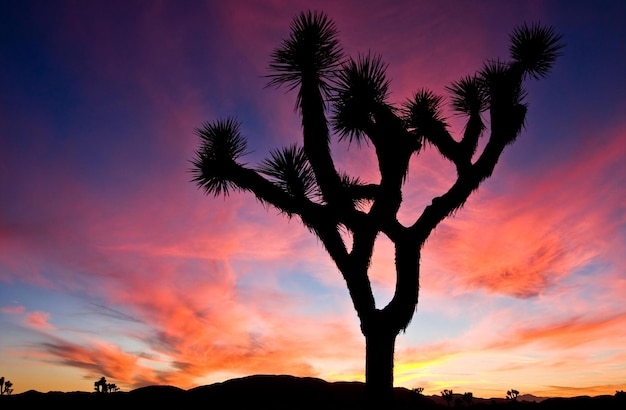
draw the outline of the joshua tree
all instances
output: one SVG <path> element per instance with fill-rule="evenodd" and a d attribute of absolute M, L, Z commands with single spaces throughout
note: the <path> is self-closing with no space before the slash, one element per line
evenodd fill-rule
<path fill-rule="evenodd" d="M 117 385 L 113 383 L 109 383 L 108 385 L 107 383 L 107 388 L 108 392 L 118 392 L 120 390 L 118 386 Z"/>
<path fill-rule="evenodd" d="M 4 389 L 4 393 L 8 395 L 10 395 L 13 391 L 12 387 L 13 385 L 11 381 L 7 380 L 5 383 Z"/>
<path fill-rule="evenodd" d="M 463 77 L 449 86 L 452 111 L 468 119 L 464 131 L 455 139 L 450 132 L 443 111 L 443 98 L 426 89 L 419 90 L 398 109 L 388 102 L 389 81 L 386 76 L 386 66 L 380 56 L 367 53 L 354 59 L 343 55 L 335 25 L 324 13 L 304 12 L 292 21 L 290 34 L 271 55 L 269 85 L 297 90 L 296 107 L 302 121 L 303 143 L 272 151 L 268 158 L 254 168 L 240 160 L 247 150 L 246 138 L 240 131 L 239 122 L 232 117 L 203 124 L 196 132 L 201 141 L 192 164 L 193 181 L 209 195 L 226 196 L 232 191 L 249 191 L 263 203 L 274 207 L 289 217 L 297 216 L 307 228 L 318 237 L 345 280 L 366 341 L 366 391 L 372 396 L 384 400 L 392 398 L 395 337 L 410 323 L 418 302 L 420 257 L 423 245 L 438 224 L 461 207 L 482 182 L 491 175 L 503 150 L 517 138 L 523 127 L 527 109 L 522 81 L 546 76 L 560 53 L 560 36 L 551 28 L 524 25 L 514 30 L 510 38 L 511 61 L 491 60 L 474 74 Z M 399 223 L 398 216 L 411 160 L 426 147 L 434 147 L 456 167 L 456 181 L 408 224 Z M 395 247 L 396 288 L 391 301 L 383 308 L 376 307 L 368 272 L 376 239 L 381 234 L 390 239 Z M 338 170 L 331 154 L 330 141 L 333 136 L 352 142 L 351 147 L 373 148 L 378 162 L 380 181 L 368 183 Z M 478 141 L 483 135 L 487 140 L 480 151 Z"/>
<path fill-rule="evenodd" d="M 453 390 L 444 389 L 441 393 L 443 399 L 447 402 L 449 408 L 451 406 L 451 402 L 453 398 Z"/>
<path fill-rule="evenodd" d="M 519 396 L 519 391 L 515 390 L 516 389 L 512 389 L 507 391 L 507 396 L 506 398 L 513 401 L 516 401 L 518 396 Z"/>
<path fill-rule="evenodd" d="M 108 391 L 108 385 L 105 377 L 101 377 L 98 381 L 94 382 L 94 389 L 96 392 L 103 393 L 107 393 Z"/>
<path fill-rule="evenodd" d="M 422 395 L 424 390 L 424 387 L 418 387 L 413 389 L 413 392 L 418 395 Z"/>
<path fill-rule="evenodd" d="M 13 386 L 12 382 L 8 380 L 6 380 L 6 382 L 4 377 L 0 377 L 0 395 L 5 395 L 3 394 L 10 395 L 13 391 L 12 386 Z"/>

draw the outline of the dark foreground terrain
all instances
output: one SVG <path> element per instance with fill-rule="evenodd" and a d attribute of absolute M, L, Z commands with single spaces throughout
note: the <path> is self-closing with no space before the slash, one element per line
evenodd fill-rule
<path fill-rule="evenodd" d="M 141 388 L 128 392 L 104 393 L 72 392 L 68 393 L 58 392 L 41 393 L 34 391 L 8 396 L 0 396 L 0 409 L 4 410 L 33 408 L 40 409 L 101 409 L 114 410 L 137 409 L 191 409 L 195 408 L 214 409 L 233 409 L 312 410 L 367 409 L 371 408 L 362 400 L 364 387 L 363 383 L 351 382 L 338 382 L 330 383 L 316 378 L 301 378 L 289 376 L 273 376 L 257 375 L 185 390 L 169 386 L 153 386 Z M 597 410 L 608 409 L 626 409 L 626 402 L 615 396 L 589 397 L 585 396 L 573 398 L 556 398 L 544 400 L 539 403 L 506 401 L 502 399 L 474 399 L 471 409 L 518 409 L 522 410 L 591 409 Z M 440 397 L 420 396 L 404 388 L 395 388 L 395 408 L 399 410 L 410 409 L 445 409 L 449 407 Z M 455 407 L 455 399 L 450 406 Z"/>

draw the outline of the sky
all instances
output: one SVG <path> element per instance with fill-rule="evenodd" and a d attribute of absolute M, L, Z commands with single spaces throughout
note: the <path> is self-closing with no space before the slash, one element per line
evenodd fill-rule
<path fill-rule="evenodd" d="M 364 380 L 364 340 L 343 279 L 317 239 L 295 219 L 290 220 L 246 194 L 234 193 L 227 198 L 208 197 L 191 182 L 190 163 L 199 142 L 193 131 L 207 121 L 236 116 L 248 141 L 247 164 L 256 165 L 273 150 L 302 140 L 293 91 L 266 87 L 270 54 L 288 34 L 292 17 L 307 9 L 323 11 L 336 23 L 345 52 L 353 57 L 370 51 L 383 56 L 391 84 L 390 102 L 398 106 L 422 86 L 446 96 L 445 87 L 495 58 L 508 59 L 508 33 L 525 22 L 552 25 L 567 45 L 547 80 L 527 82 L 529 112 L 523 134 L 505 151 L 492 177 L 451 217 L 434 230 L 422 253 L 420 301 L 410 327 L 396 339 L 395 386 L 424 387 L 427 395 L 447 388 L 481 397 L 503 397 L 509 388 L 540 396 L 607 395 L 626 388 L 626 98 L 626 4 L 620 1 L 376 1 L 370 0 L 322 1 L 3 1 L 0 16 L 0 375 L 13 382 L 14 391 L 93 391 L 93 382 L 103 376 L 126 391 L 155 383 L 189 388 L 253 374 L 287 374 L 335 380 Z M 431 147 L 412 160 L 399 220 L 409 222 L 452 183 L 453 170 Z M 391 243 L 379 238 L 370 272 L 378 307 L 384 306 L 395 288 Z M 376 183 L 374 158 L 370 149 L 334 142 L 333 152 L 341 169 Z M 462 131 L 462 120 L 446 110 L 454 134 Z"/>

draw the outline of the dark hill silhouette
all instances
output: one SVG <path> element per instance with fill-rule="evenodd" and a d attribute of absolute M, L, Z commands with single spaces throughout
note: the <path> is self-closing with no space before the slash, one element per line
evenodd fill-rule
<path fill-rule="evenodd" d="M 541 397 L 535 396 L 531 394 L 523 394 L 518 397 L 519 402 L 520 401 L 535 402 L 539 402 L 543 401 L 547 399 L 547 397 Z"/>
<path fill-rule="evenodd" d="M 256 408 L 289 409 L 357 409 L 368 408 L 363 401 L 365 385 L 359 382 L 329 382 L 316 378 L 303 378 L 285 375 L 255 375 L 191 389 L 187 392 L 187 399 L 193 402 L 222 403 L 227 407 L 239 409 Z M 416 397 L 410 390 L 403 388 L 395 388 L 396 406 L 403 409 L 415 408 L 419 400 L 423 409 L 438 408 L 433 402 L 424 397 Z"/>
<path fill-rule="evenodd" d="M 82 409 L 99 409 L 118 410 L 144 408 L 149 405 L 158 408 L 185 408 L 199 405 L 211 409 L 309 409 L 313 410 L 326 409 L 361 409 L 369 407 L 363 401 L 364 383 L 354 382 L 329 382 L 315 378 L 302 378 L 284 375 L 255 375 L 185 390 L 170 386 L 149 386 L 136 389 L 129 392 L 104 393 L 86 392 L 74 392 L 66 393 L 56 392 L 42 393 L 32 390 L 27 392 L 10 396 L 3 396 L 0 400 L 0 408 L 5 409 L 43 408 Z M 439 409 L 440 407 L 426 397 L 417 396 L 406 388 L 395 388 L 397 409 Z"/>
<path fill-rule="evenodd" d="M 127 392 L 104 393 L 86 392 L 55 392 L 43 393 L 32 390 L 23 393 L 0 397 L 0 408 L 4 410 L 34 408 L 74 410 L 97 409 L 120 410 L 152 407 L 156 409 L 176 409 L 201 407 L 209 409 L 300 410 L 335 410 L 368 409 L 372 407 L 363 401 L 365 384 L 358 382 L 329 382 L 315 378 L 305 378 L 283 375 L 255 375 L 185 390 L 171 386 L 147 386 Z M 471 408 L 476 410 L 497 408 L 506 409 L 542 410 L 573 409 L 623 410 L 624 403 L 614 396 L 581 397 L 571 398 L 550 398 L 537 403 L 521 401 L 515 402 L 502 399 L 485 399 L 475 398 Z M 395 408 L 399 410 L 418 409 L 423 410 L 448 409 L 447 404 L 438 396 L 420 396 L 405 388 L 394 388 Z"/>
<path fill-rule="evenodd" d="M 588 396 L 581 396 L 569 398 L 551 398 L 547 399 L 541 403 L 541 410 L 568 409 L 574 410 L 593 409 L 626 409 L 626 403 L 622 400 L 620 400 L 614 396 L 604 395 L 592 397 Z"/>

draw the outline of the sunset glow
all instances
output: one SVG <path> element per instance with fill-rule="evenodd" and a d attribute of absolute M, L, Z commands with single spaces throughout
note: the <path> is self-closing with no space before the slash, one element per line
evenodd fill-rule
<path fill-rule="evenodd" d="M 526 127 L 517 141 L 507 148 L 493 175 L 458 212 L 434 230 L 422 253 L 420 300 L 411 325 L 396 340 L 395 385 L 437 394 L 444 389 L 473 393 L 475 397 L 504 397 L 508 388 L 543 397 L 610 394 L 626 389 L 626 105 L 625 5 L 621 2 L 543 1 L 480 2 L 374 1 L 206 1 L 9 2 L 1 14 L 0 102 L 0 375 L 12 381 L 16 394 L 28 390 L 93 391 L 93 382 L 103 376 L 125 391 L 156 384 L 189 388 L 253 374 L 286 374 L 317 377 L 330 381 L 364 380 L 364 341 L 345 283 L 318 240 L 302 224 L 260 204 L 252 195 L 235 192 L 225 199 L 208 197 L 191 182 L 190 163 L 198 142 L 194 130 L 205 121 L 236 116 L 250 144 L 245 163 L 256 164 L 272 149 L 301 141 L 300 120 L 294 111 L 295 93 L 266 87 L 269 55 L 287 33 L 293 16 L 306 9 L 323 10 L 336 22 L 345 51 L 352 56 L 370 51 L 382 54 L 391 82 L 391 100 L 398 105 L 423 86 L 443 95 L 449 83 L 479 69 L 485 60 L 508 57 L 508 34 L 521 23 L 540 21 L 561 32 L 567 47 L 547 80 L 527 82 L 529 110 Z M 432 199 L 448 190 L 455 171 L 432 147 L 413 160 L 400 213 L 401 222 L 414 220 Z M 379 238 L 370 273 L 378 306 L 386 305 L 395 287 L 391 241 Z M 332 149 L 342 170 L 376 182 L 375 158 L 369 147 L 337 142 Z M 463 124 L 449 112 L 454 132 Z"/>

